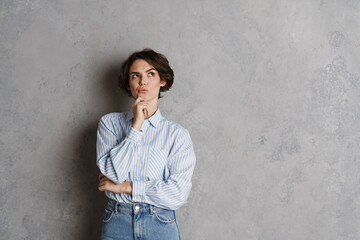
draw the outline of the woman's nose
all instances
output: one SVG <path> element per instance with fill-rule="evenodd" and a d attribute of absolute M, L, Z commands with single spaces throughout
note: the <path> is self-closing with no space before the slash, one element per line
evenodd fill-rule
<path fill-rule="evenodd" d="M 141 77 L 140 79 L 140 83 L 138 84 L 142 85 L 146 85 L 147 83 L 147 79 L 145 77 Z"/>

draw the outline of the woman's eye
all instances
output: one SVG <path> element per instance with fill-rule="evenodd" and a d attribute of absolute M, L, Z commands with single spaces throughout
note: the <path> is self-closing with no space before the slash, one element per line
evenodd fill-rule
<path fill-rule="evenodd" d="M 132 77 L 133 79 L 138 77 L 138 74 L 133 74 Z"/>
<path fill-rule="evenodd" d="M 155 75 L 153 72 L 149 72 L 149 76 L 151 76 L 151 77 Z"/>

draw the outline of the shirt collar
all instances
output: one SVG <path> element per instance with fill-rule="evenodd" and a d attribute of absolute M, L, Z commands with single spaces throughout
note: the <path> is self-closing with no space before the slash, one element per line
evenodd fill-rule
<path fill-rule="evenodd" d="M 151 123 L 152 126 L 156 128 L 158 124 L 161 120 L 163 118 L 161 114 L 160 109 L 158 108 L 154 115 L 153 114 L 150 118 L 146 119 Z M 128 110 L 127 119 L 129 120 L 133 119 L 133 112 L 131 107 L 129 111 Z"/>

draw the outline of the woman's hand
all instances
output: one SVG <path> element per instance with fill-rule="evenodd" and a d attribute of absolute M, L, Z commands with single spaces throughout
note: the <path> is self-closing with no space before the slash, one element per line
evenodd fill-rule
<path fill-rule="evenodd" d="M 149 110 L 149 103 L 144 101 L 141 97 L 138 97 L 132 106 L 134 118 L 133 126 L 132 127 L 138 131 L 140 131 L 140 129 L 145 120 L 145 119 L 150 118 L 148 108 Z"/>
<path fill-rule="evenodd" d="M 99 180 L 99 185 L 98 189 L 101 191 L 108 191 L 116 193 L 125 193 L 132 194 L 132 182 L 127 182 L 125 181 L 120 184 L 116 184 L 109 179 L 101 173 L 100 173 L 98 178 Z"/>

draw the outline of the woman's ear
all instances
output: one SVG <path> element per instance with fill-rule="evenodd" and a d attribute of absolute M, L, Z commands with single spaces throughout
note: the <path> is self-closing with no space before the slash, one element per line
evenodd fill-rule
<path fill-rule="evenodd" d="M 166 80 L 161 80 L 160 82 L 160 86 L 163 87 L 166 85 Z"/>

